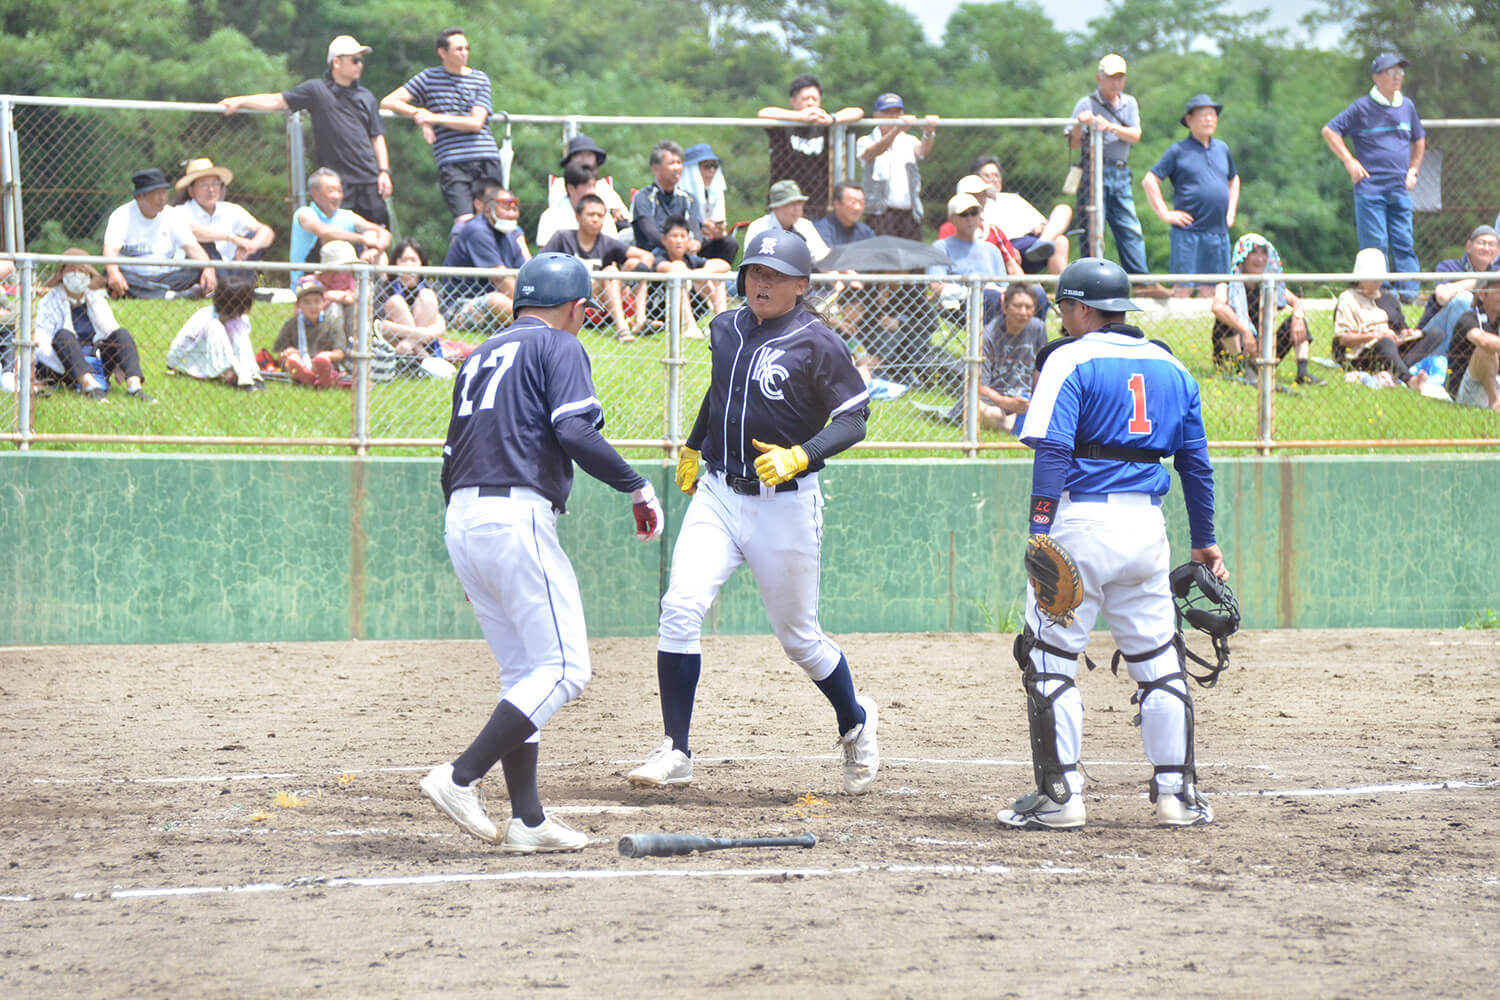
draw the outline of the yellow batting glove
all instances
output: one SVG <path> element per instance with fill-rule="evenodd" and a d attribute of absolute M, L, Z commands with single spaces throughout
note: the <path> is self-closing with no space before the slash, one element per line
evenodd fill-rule
<path fill-rule="evenodd" d="M 696 450 L 684 446 L 680 450 L 675 474 L 676 484 L 683 493 L 689 495 L 695 494 L 697 480 L 699 476 L 699 463 L 700 453 Z"/>
<path fill-rule="evenodd" d="M 765 485 L 772 486 L 789 481 L 808 467 L 809 459 L 803 447 L 799 445 L 788 448 L 763 443 L 752 438 L 752 444 L 763 453 L 755 462 L 755 469 L 758 476 Z"/>

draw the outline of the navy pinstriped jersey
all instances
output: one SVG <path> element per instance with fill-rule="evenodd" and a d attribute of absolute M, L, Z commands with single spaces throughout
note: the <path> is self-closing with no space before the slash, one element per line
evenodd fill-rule
<path fill-rule="evenodd" d="M 1138 333 L 1099 331 L 1057 345 L 1047 353 L 1022 429 L 1022 441 L 1033 447 L 1042 439 L 1069 447 L 1092 444 L 1148 450 L 1168 455 L 1187 450 L 1207 449 L 1199 393 L 1195 380 L 1171 353 Z M 1063 488 L 1078 493 L 1142 492 L 1161 496 L 1168 492 L 1172 477 L 1162 465 L 1155 463 L 1073 456 Z"/>
<path fill-rule="evenodd" d="M 761 324 L 750 309 L 744 307 L 717 315 L 710 325 L 709 340 L 712 356 L 712 381 L 708 396 L 708 426 L 701 452 L 707 466 L 741 477 L 755 477 L 754 461 L 760 454 L 750 440 L 789 447 L 806 442 L 827 425 L 832 416 L 858 408 L 868 417 L 868 392 L 844 342 L 811 313 L 801 307 Z M 814 472 L 823 464 L 815 460 L 809 467 Z"/>
<path fill-rule="evenodd" d="M 547 496 L 559 510 L 563 509 L 573 481 L 573 461 L 557 439 L 553 425 L 567 417 L 583 415 L 602 430 L 605 418 L 592 381 L 590 359 L 576 336 L 550 327 L 533 317 L 523 317 L 469 355 L 458 374 L 453 393 L 450 423 L 444 448 L 442 482 L 446 498 L 456 489 L 473 486 L 526 486 Z"/>

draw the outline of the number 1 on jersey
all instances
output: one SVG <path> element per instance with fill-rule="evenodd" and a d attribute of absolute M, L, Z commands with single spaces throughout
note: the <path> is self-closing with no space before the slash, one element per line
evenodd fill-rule
<path fill-rule="evenodd" d="M 1152 427 L 1152 422 L 1146 417 L 1146 398 L 1143 374 L 1135 373 L 1129 377 L 1127 384 L 1133 400 L 1133 415 L 1127 426 L 1128 431 L 1133 434 L 1150 434 Z"/>

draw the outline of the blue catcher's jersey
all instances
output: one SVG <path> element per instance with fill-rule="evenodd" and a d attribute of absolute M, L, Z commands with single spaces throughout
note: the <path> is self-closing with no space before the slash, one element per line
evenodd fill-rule
<path fill-rule="evenodd" d="M 460 369 L 454 386 L 450 423 L 444 448 L 442 480 L 445 498 L 456 489 L 472 486 L 515 486 L 532 488 L 549 498 L 558 510 L 563 510 L 573 479 L 573 461 L 557 439 L 553 426 L 565 418 L 582 414 L 602 430 L 605 418 L 592 381 L 590 359 L 577 337 L 525 316 L 472 352 Z"/>
<path fill-rule="evenodd" d="M 1164 457 L 1183 450 L 1206 447 L 1197 382 L 1170 352 L 1136 332 L 1098 331 L 1059 345 L 1046 356 L 1022 429 L 1022 441 L 1033 447 L 1043 439 L 1075 449 L 1090 444 L 1152 451 Z M 1142 492 L 1161 496 L 1169 492 L 1171 476 L 1161 464 L 1075 456 L 1070 464 L 1064 489 L 1078 493 Z"/>
<path fill-rule="evenodd" d="M 708 425 L 701 452 L 707 466 L 738 477 L 755 477 L 754 461 L 761 454 L 750 441 L 789 447 L 807 442 L 837 414 L 862 407 L 868 417 L 868 392 L 844 342 L 812 314 L 801 307 L 761 324 L 750 309 L 744 307 L 717 315 L 710 325 L 709 340 L 712 356 L 712 379 L 709 395 Z M 823 464 L 815 460 L 808 468 L 814 472 Z"/>

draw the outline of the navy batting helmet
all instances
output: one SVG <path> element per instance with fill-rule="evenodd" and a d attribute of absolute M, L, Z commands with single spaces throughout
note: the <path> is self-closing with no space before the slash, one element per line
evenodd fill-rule
<path fill-rule="evenodd" d="M 748 265 L 759 264 L 784 274 L 796 277 L 809 277 L 812 267 L 810 250 L 800 235 L 784 229 L 773 228 L 761 232 L 754 240 L 754 246 L 747 246 L 745 256 L 741 262 L 737 280 L 737 291 L 740 296 L 745 296 L 745 273 Z"/>
<path fill-rule="evenodd" d="M 1070 263 L 1059 275 L 1055 298 L 1059 301 L 1070 299 L 1104 312 L 1137 311 L 1141 308 L 1130 299 L 1130 286 L 1127 274 L 1118 264 L 1103 258 L 1085 257 Z"/>
<path fill-rule="evenodd" d="M 548 308 L 583 299 L 587 308 L 600 309 L 599 305 L 592 297 L 592 282 L 588 268 L 581 260 L 569 254 L 547 252 L 535 256 L 520 268 L 516 278 L 515 310 L 525 307 Z"/>

